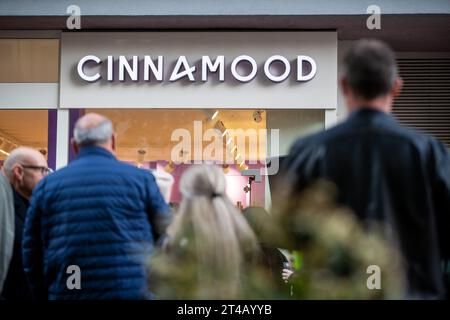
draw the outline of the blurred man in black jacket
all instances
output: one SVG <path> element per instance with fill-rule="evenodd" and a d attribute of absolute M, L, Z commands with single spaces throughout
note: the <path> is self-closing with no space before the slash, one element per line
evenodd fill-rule
<path fill-rule="evenodd" d="M 393 238 L 398 246 L 405 262 L 408 298 L 445 298 L 445 290 L 442 262 L 449 257 L 450 236 L 448 231 L 450 210 L 450 155 L 448 149 L 440 142 L 430 137 L 399 125 L 390 114 L 394 97 L 401 91 L 402 81 L 398 74 L 394 53 L 383 43 L 373 40 L 360 40 L 350 49 L 343 62 L 344 71 L 341 84 L 350 116 L 345 122 L 326 131 L 298 140 L 292 147 L 281 172 L 284 183 L 284 199 L 295 202 L 296 195 L 318 178 L 324 178 L 334 183 L 338 189 L 337 199 L 340 203 L 349 206 L 364 223 L 372 221 L 383 222 L 392 233 Z"/>

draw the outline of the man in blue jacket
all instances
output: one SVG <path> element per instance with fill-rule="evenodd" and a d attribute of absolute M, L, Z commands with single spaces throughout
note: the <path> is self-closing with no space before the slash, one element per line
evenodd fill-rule
<path fill-rule="evenodd" d="M 79 119 L 75 126 L 73 145 L 78 157 L 66 167 L 50 175 L 41 181 L 34 191 L 25 223 L 23 246 L 23 259 L 25 271 L 35 299 L 139 299 L 152 298 L 147 286 L 146 260 L 151 252 L 153 244 L 164 236 L 165 230 L 171 219 L 170 209 L 165 202 L 151 173 L 118 161 L 115 156 L 115 137 L 111 121 L 103 116 L 91 113 Z"/>

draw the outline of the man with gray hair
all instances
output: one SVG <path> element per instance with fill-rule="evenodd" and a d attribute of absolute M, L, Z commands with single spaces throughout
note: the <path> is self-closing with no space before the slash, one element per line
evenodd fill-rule
<path fill-rule="evenodd" d="M 14 214 L 14 240 L 13 251 L 7 274 L 2 292 L 2 297 L 8 300 L 31 300 L 31 295 L 23 269 L 22 256 L 22 238 L 23 230 L 30 199 L 34 189 L 40 180 L 48 174 L 50 170 L 47 166 L 47 162 L 43 155 L 37 150 L 27 147 L 20 147 L 13 150 L 7 158 L 4 163 L 3 171 L 12 187 Z"/>
<path fill-rule="evenodd" d="M 170 210 L 159 190 L 153 175 L 149 172 L 118 161 L 115 156 L 115 136 L 111 121 L 101 115 L 90 113 L 79 119 L 75 126 L 73 144 L 78 157 L 66 167 L 57 171 L 44 180 L 37 186 L 30 208 L 25 226 L 23 247 L 25 270 L 35 297 L 41 299 L 143 299 L 152 297 L 147 285 L 146 261 L 155 242 L 161 239 L 171 218 Z"/>

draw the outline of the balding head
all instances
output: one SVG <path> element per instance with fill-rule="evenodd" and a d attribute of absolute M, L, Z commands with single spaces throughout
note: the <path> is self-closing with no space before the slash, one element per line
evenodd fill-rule
<path fill-rule="evenodd" d="M 24 197 L 29 198 L 31 195 L 32 191 L 37 184 L 45 175 L 48 171 L 46 158 L 38 150 L 27 147 L 20 147 L 13 150 L 5 160 L 3 169 L 5 174 L 16 191 L 23 195 Z"/>
<path fill-rule="evenodd" d="M 74 145 L 76 152 L 80 148 L 93 145 L 100 146 L 105 148 L 113 152 L 114 148 L 114 135 L 112 123 L 109 119 L 101 115 L 94 113 L 88 113 L 82 117 L 76 122 L 74 130 Z"/>

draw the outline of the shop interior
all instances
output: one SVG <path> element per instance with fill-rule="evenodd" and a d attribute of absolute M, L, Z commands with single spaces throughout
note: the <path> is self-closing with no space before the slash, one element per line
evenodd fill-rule
<path fill-rule="evenodd" d="M 267 157 L 286 154 L 291 143 L 300 136 L 323 128 L 324 110 L 242 109 L 88 109 L 75 111 L 76 117 L 71 116 L 70 123 L 74 123 L 78 117 L 87 112 L 95 112 L 103 115 L 112 120 L 116 134 L 116 147 L 117 159 L 147 170 L 163 170 L 175 177 L 170 202 L 177 203 L 182 199 L 177 187 L 183 173 L 188 167 L 200 161 L 221 165 L 227 180 L 227 194 L 235 205 L 245 207 L 252 205 L 266 207 L 270 191 L 267 178 L 260 181 L 250 181 L 248 176 L 243 175 L 243 170 L 263 168 Z M 55 151 L 56 117 L 52 117 L 53 110 L 0 110 L 0 164 L 16 146 L 26 145 L 38 149 L 46 156 Z M 205 151 L 214 141 L 217 136 L 221 141 L 222 162 L 216 156 L 218 149 L 211 153 Z M 279 129 L 278 150 L 270 150 L 271 129 Z M 180 143 L 183 139 L 175 133 L 180 129 L 191 138 Z M 206 131 L 217 130 L 215 138 L 207 139 Z M 75 158 L 70 155 L 69 160 Z"/>

